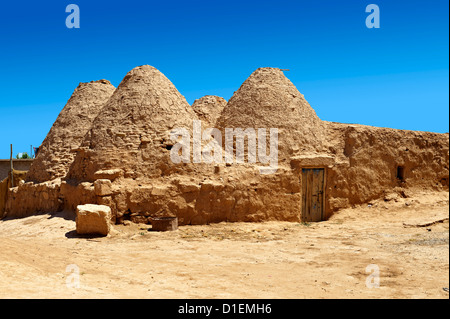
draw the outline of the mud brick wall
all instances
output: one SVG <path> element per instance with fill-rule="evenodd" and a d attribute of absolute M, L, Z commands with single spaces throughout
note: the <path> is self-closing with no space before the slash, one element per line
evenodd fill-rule
<path fill-rule="evenodd" d="M 28 171 L 33 161 L 33 159 L 13 159 L 13 166 L 15 170 L 26 171 Z M 10 171 L 10 160 L 8 159 L 1 159 L 0 162 L 0 180 L 2 180 L 8 176 L 8 172 Z"/>

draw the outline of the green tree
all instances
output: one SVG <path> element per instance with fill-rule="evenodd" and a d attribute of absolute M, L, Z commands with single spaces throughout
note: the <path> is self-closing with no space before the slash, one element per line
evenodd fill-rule
<path fill-rule="evenodd" d="M 27 152 L 22 152 L 24 153 L 19 153 L 16 155 L 16 159 L 29 159 L 31 158 L 28 154 Z M 19 156 L 20 155 L 22 156 Z"/>

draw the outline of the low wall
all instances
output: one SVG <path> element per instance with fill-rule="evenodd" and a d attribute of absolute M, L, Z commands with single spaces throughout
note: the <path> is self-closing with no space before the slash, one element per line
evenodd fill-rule
<path fill-rule="evenodd" d="M 426 132 L 399 130 L 358 125 L 349 125 L 337 123 L 328 123 L 328 135 L 331 141 L 330 151 L 334 152 L 336 163 L 329 171 L 326 192 L 329 197 L 326 210 L 330 212 L 382 198 L 387 194 L 398 189 L 407 189 L 448 190 L 449 184 L 449 135 Z"/>
<path fill-rule="evenodd" d="M 28 171 L 30 167 L 33 162 L 33 159 L 13 159 L 13 166 L 15 170 L 24 171 Z M 10 160 L 8 159 L 0 159 L 0 181 L 6 178 L 7 177 L 10 170 Z"/>
<path fill-rule="evenodd" d="M 106 169 L 92 173 L 92 180 L 84 181 L 73 177 L 36 184 L 23 182 L 17 187 L 8 189 L 5 211 L 9 217 L 23 217 L 42 212 L 55 212 L 63 209 L 74 212 L 79 204 L 99 204 L 111 207 L 113 220 L 118 223 L 129 220 L 148 224 L 152 218 L 170 215 L 178 217 L 180 225 L 213 223 L 224 221 L 234 222 L 238 221 L 255 222 L 271 220 L 301 221 L 302 186 L 301 167 L 326 167 L 325 183 L 324 218 L 328 218 L 338 210 L 384 198 L 394 192 L 402 196 L 413 190 L 449 190 L 449 143 L 448 134 L 398 130 L 328 122 L 327 129 L 326 151 L 322 154 L 300 155 L 292 157 L 288 167 L 282 163 L 275 174 L 261 175 L 257 167 L 250 164 L 217 166 L 210 170 L 191 171 L 186 168 L 182 174 L 173 173 L 148 180 L 140 179 L 121 169 Z M 83 172 L 82 165 L 89 165 L 91 157 L 87 156 L 79 164 L 79 172 Z"/>
<path fill-rule="evenodd" d="M 60 199 L 60 190 L 61 180 L 56 180 L 37 184 L 21 182 L 18 187 L 9 188 L 7 192 L 5 210 L 3 217 L 20 218 L 30 216 L 39 213 L 47 213 L 61 211 L 63 206 L 62 199 Z"/>

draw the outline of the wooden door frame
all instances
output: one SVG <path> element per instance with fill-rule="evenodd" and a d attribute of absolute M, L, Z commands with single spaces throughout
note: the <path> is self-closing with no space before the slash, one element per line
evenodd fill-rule
<path fill-rule="evenodd" d="M 301 200 L 303 203 L 303 169 L 323 169 L 324 173 L 323 182 L 323 187 L 322 206 L 322 212 L 321 221 L 322 221 L 326 220 L 324 219 L 326 215 L 326 195 L 327 175 L 327 166 L 317 165 L 318 166 L 313 166 L 307 165 L 309 166 L 304 166 L 300 167 L 300 174 L 301 196 Z M 303 211 L 302 212 L 303 205 L 300 205 L 300 221 L 302 221 Z"/>

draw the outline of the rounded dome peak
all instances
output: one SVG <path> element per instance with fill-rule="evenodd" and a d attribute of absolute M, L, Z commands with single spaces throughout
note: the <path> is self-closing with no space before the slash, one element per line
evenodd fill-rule
<path fill-rule="evenodd" d="M 143 65 L 134 68 L 126 74 L 119 86 L 119 89 L 121 86 L 136 85 L 155 85 L 159 87 L 166 85 L 166 86 L 175 88 L 172 83 L 164 74 L 154 67 L 149 65 Z"/>
<path fill-rule="evenodd" d="M 282 69 L 278 68 L 268 67 L 263 67 L 255 70 L 243 84 L 250 84 L 250 83 L 254 85 L 258 83 L 261 84 L 269 84 L 273 86 L 280 85 L 294 86 L 290 80 L 286 77 Z"/>
<path fill-rule="evenodd" d="M 247 126 L 275 124 L 282 127 L 296 126 L 305 121 L 320 124 L 320 120 L 312 108 L 295 86 L 284 74 L 281 69 L 265 67 L 256 70 L 249 76 L 231 98 L 225 108 L 219 122 L 225 127 L 230 124 L 232 128 L 236 124 Z"/>
<path fill-rule="evenodd" d="M 224 98 L 218 96 L 210 95 L 206 95 L 194 101 L 192 107 L 195 112 L 200 120 L 204 122 L 207 126 L 211 127 L 215 127 L 216 122 L 227 102 Z"/>
<path fill-rule="evenodd" d="M 281 69 L 264 67 L 256 70 L 249 76 L 229 100 L 217 122 L 217 126 L 221 129 L 230 128 L 267 128 L 277 128 L 279 132 L 280 148 L 289 153 L 291 149 L 297 149 L 305 145 L 305 149 L 315 149 L 321 146 L 321 136 L 323 132 L 323 124 L 309 104 L 291 81 L 286 77 Z"/>
<path fill-rule="evenodd" d="M 91 138 L 91 146 L 98 147 L 109 147 L 114 145 L 117 140 L 110 135 L 102 131 L 106 129 L 129 131 L 134 129 L 143 134 L 160 134 L 174 127 L 192 125 L 192 120 L 196 119 L 196 115 L 185 99 L 179 92 L 170 80 L 161 72 L 157 69 L 149 65 L 144 65 L 135 68 L 128 72 L 109 101 L 102 110 L 96 119 L 93 124 L 94 135 Z M 97 136 L 100 139 L 92 142 L 92 138 L 96 139 Z"/>
<path fill-rule="evenodd" d="M 129 71 L 125 77 L 129 75 L 138 74 L 142 74 L 146 72 L 157 72 L 161 73 L 158 69 L 150 65 L 140 65 L 142 66 L 138 66 Z"/>
<path fill-rule="evenodd" d="M 253 76 L 259 76 L 276 75 L 280 75 L 284 76 L 284 75 L 283 71 L 279 68 L 269 67 L 261 67 L 257 69 L 250 75 Z"/>

